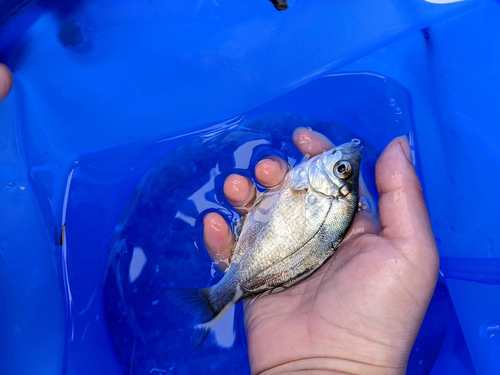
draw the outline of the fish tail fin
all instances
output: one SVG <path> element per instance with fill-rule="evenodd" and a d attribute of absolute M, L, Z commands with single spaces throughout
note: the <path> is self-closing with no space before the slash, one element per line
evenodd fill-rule
<path fill-rule="evenodd" d="M 210 288 L 203 288 L 199 289 L 193 288 L 195 289 L 172 289 L 167 291 L 166 294 L 167 299 L 175 306 L 182 310 L 197 316 L 201 323 L 205 323 L 211 321 L 217 314 L 210 300 Z"/>
<path fill-rule="evenodd" d="M 195 335 L 194 337 L 196 348 L 197 349 L 201 346 L 218 320 L 217 317 L 221 311 L 214 307 L 210 299 L 210 288 L 203 288 L 199 289 L 174 289 L 166 291 L 166 298 L 174 305 L 180 309 L 196 316 L 197 324 L 195 326 Z"/>

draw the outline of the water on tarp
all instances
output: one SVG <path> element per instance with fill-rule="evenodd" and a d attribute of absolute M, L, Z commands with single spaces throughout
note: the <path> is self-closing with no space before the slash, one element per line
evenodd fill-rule
<path fill-rule="evenodd" d="M 410 144 L 414 143 L 410 93 L 395 81 L 369 73 L 342 73 L 328 76 L 295 89 L 246 113 L 223 122 L 201 126 L 177 124 L 167 118 L 157 119 L 165 124 L 166 134 L 143 140 L 129 139 L 127 143 L 79 156 L 69 171 L 66 188 L 65 245 L 59 249 L 63 255 L 63 276 L 68 295 L 68 346 L 66 357 L 72 367 L 78 368 L 89 359 L 86 354 L 96 342 L 109 342 L 113 345 L 103 345 L 99 353 L 109 365 L 109 373 L 142 374 L 168 373 L 175 374 L 206 373 L 249 373 L 245 334 L 242 321 L 242 309 L 240 304 L 228 312 L 198 351 L 193 349 L 193 316 L 168 305 L 162 292 L 168 288 L 201 287 L 214 284 L 222 275 L 212 263 L 202 243 L 202 220 L 204 213 L 218 211 L 233 225 L 238 216 L 222 195 L 222 185 L 227 175 L 238 172 L 254 180 L 253 170 L 257 162 L 267 155 L 278 155 L 294 165 L 302 159 L 291 139 L 293 129 L 301 125 L 325 133 L 336 145 L 356 138 L 360 140 L 364 151 L 361 169 L 369 189 L 376 200 L 374 169 L 375 160 L 390 140 L 397 136 L 410 132 Z M 451 302 L 444 282 L 435 292 L 409 362 L 408 373 L 415 375 L 428 374 L 438 354 L 446 332 Z M 58 241 L 61 237 L 61 230 L 56 228 L 54 234 Z M 400 114 L 395 114 L 395 107 L 402 109 Z"/>
<path fill-rule="evenodd" d="M 326 135 L 336 144 L 341 144 L 359 136 L 341 125 L 302 116 L 281 113 L 261 115 L 248 120 L 238 119 L 230 126 L 195 138 L 172 150 L 151 168 L 136 189 L 123 213 L 111 244 L 110 259 L 105 288 L 106 307 L 108 328 L 118 357 L 124 371 L 142 374 L 158 369 L 177 374 L 196 373 L 202 367 L 205 373 L 249 373 L 241 304 L 230 310 L 218 324 L 202 346 L 195 352 L 193 338 L 193 316 L 174 308 L 164 297 L 165 291 L 172 288 L 205 287 L 215 283 L 223 276 L 208 256 L 202 240 L 202 218 L 207 212 L 216 211 L 223 215 L 233 227 L 239 216 L 225 199 L 222 190 L 225 178 L 232 173 L 244 174 L 255 182 L 254 167 L 265 156 L 279 156 L 293 166 L 304 159 L 291 140 L 295 127 L 309 127 Z M 362 139 L 363 152 L 362 173 L 372 177 L 375 161 L 380 151 L 367 141 Z"/>

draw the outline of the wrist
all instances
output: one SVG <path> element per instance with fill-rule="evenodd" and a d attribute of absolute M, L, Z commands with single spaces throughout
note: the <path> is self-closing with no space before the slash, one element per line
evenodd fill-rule
<path fill-rule="evenodd" d="M 400 342 L 379 342 L 370 340 L 365 337 L 361 338 L 345 332 L 337 332 L 337 339 L 333 341 L 329 340 L 316 340 L 302 343 L 292 340 L 293 345 L 286 345 L 285 341 L 277 345 L 260 345 L 256 348 L 250 340 L 249 355 L 252 375 L 335 375 L 339 374 L 362 375 L 405 375 L 409 356 L 412 345 L 410 341 Z"/>
<path fill-rule="evenodd" d="M 343 375 L 347 374 L 358 375 L 401 375 L 405 374 L 406 368 L 406 363 L 390 365 L 380 365 L 336 358 L 309 358 L 278 365 L 274 367 L 255 374 L 262 375 Z"/>

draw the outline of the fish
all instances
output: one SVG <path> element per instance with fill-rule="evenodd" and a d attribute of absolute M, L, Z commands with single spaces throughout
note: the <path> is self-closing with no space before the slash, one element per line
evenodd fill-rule
<path fill-rule="evenodd" d="M 229 266 L 221 280 L 216 284 L 208 288 L 180 289 L 170 290 L 167 296 L 177 307 L 194 314 L 199 322 L 195 327 L 201 334 L 198 338 L 198 348 L 221 317 L 235 304 L 245 298 L 279 292 L 292 286 L 310 275 L 324 264 L 336 251 L 350 227 L 358 207 L 358 193 L 359 173 L 362 151 L 356 142 L 349 142 L 324 152 L 297 165 L 288 172 L 280 185 L 261 194 L 240 223 L 240 232 L 234 246 Z"/>

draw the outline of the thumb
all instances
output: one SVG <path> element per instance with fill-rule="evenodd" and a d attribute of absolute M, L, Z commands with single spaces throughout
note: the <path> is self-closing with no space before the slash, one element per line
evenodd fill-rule
<path fill-rule="evenodd" d="M 376 163 L 376 182 L 380 197 L 379 202 L 379 217 L 381 230 L 380 235 L 392 243 L 412 263 L 417 266 L 421 264 L 434 265 L 433 270 L 437 271 L 438 259 L 437 250 L 420 182 L 412 163 L 411 148 L 405 136 L 394 139 L 386 148 Z"/>

